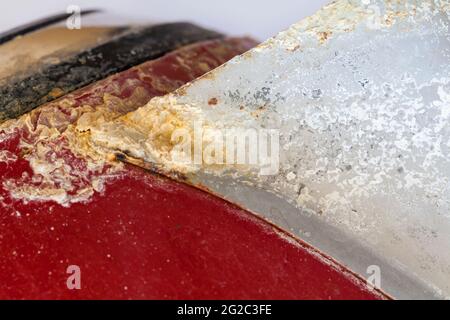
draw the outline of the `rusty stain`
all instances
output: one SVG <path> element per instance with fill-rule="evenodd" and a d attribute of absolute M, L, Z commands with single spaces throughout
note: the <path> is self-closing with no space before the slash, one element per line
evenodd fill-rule
<path fill-rule="evenodd" d="M 158 166 L 157 164 L 153 163 L 137 158 L 130 156 L 122 152 L 117 152 L 112 155 L 113 160 L 130 164 L 144 169 L 152 173 L 171 178 L 177 181 L 184 182 L 188 181 L 188 177 L 184 174 L 179 171 L 173 170 L 166 170 L 162 167 Z"/>
<path fill-rule="evenodd" d="M 332 34 L 332 32 L 330 31 L 322 31 L 317 33 L 318 37 L 320 43 L 322 44 L 328 40 L 328 39 Z"/>
<path fill-rule="evenodd" d="M 218 99 L 214 97 L 208 100 L 208 105 L 213 106 L 213 105 L 217 105 L 218 101 Z"/>
<path fill-rule="evenodd" d="M 55 99 L 56 98 L 61 97 L 65 93 L 61 88 L 55 87 L 57 88 L 53 88 L 48 94 L 49 97 L 50 95 L 50 97 Z"/>
<path fill-rule="evenodd" d="M 200 78 L 205 79 L 214 80 L 215 78 L 215 72 L 209 72 L 205 74 Z M 177 92 L 179 90 L 178 88 Z M 220 68 L 219 66 L 218 68 Z"/>
<path fill-rule="evenodd" d="M 19 151 L 19 156 L 22 158 L 27 155 L 31 153 L 33 151 L 30 148 L 24 147 Z"/>
<path fill-rule="evenodd" d="M 184 86 L 183 86 L 178 89 L 177 90 L 176 92 L 178 96 L 185 96 L 187 92 L 186 90 L 188 86 L 188 84 Z"/>
<path fill-rule="evenodd" d="M 253 55 L 251 51 L 248 51 L 243 54 L 242 55 L 243 58 L 248 59 L 252 58 Z"/>

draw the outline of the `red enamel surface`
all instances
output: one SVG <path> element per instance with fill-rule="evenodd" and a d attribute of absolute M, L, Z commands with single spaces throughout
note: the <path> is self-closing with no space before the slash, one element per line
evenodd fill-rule
<path fill-rule="evenodd" d="M 340 299 L 371 299 L 380 297 L 360 286 L 351 275 L 342 270 L 336 270 L 311 253 L 309 247 L 292 244 L 280 237 L 271 226 L 255 218 L 248 213 L 210 195 L 188 186 L 143 172 L 136 168 L 129 168 L 124 176 L 111 182 L 103 195 L 97 194 L 89 204 L 73 204 L 68 209 L 52 203 L 16 203 L 9 209 L 3 210 L 1 216 L 0 267 L 0 298 L 88 298 L 201 299 L 222 298 L 253 299 Z M 66 286 L 66 267 L 77 264 L 81 270 L 81 290 L 69 290 Z"/>
<path fill-rule="evenodd" d="M 33 133 L 23 129 L 0 142 L 0 150 L 9 150 L 19 157 L 17 161 L 0 163 L 0 298 L 60 298 L 65 299 L 84 298 L 206 299 L 217 298 L 259 299 L 301 299 L 377 299 L 383 297 L 367 290 L 363 282 L 341 267 L 332 267 L 326 259 L 304 244 L 280 236 L 271 225 L 220 199 L 193 188 L 149 173 L 133 167 L 126 167 L 119 177 L 109 180 L 104 193 L 97 193 L 86 203 L 77 203 L 64 207 L 53 202 L 24 202 L 10 197 L 9 192 L 3 188 L 3 182 L 10 178 L 19 182 L 25 172 L 33 174 L 18 145 L 19 138 L 33 142 Z M 150 97 L 171 91 L 254 45 L 252 40 L 219 41 L 191 46 L 106 79 L 33 111 L 33 123 L 47 123 L 49 114 L 62 115 L 58 127 L 63 128 L 77 120 L 78 116 L 67 111 L 88 104 L 94 107 L 103 103 L 103 94 L 107 92 L 133 104 L 146 102 Z M 66 285 L 68 265 L 78 265 L 81 270 L 81 290 L 69 290 Z M 58 155 L 71 167 L 82 167 L 85 162 L 64 148 L 58 148 Z M 66 146 L 63 138 L 51 142 L 57 147 Z M 144 94 L 131 98 L 137 87 L 144 89 Z M 83 178 L 78 182 L 83 186 Z"/>

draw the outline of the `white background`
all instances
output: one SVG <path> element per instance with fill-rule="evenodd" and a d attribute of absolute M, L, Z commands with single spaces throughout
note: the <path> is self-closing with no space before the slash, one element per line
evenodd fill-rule
<path fill-rule="evenodd" d="M 82 9 L 97 8 L 104 9 L 105 14 L 95 16 L 83 19 L 82 24 L 117 24 L 155 22 L 184 21 L 189 21 L 233 35 L 252 35 L 258 39 L 263 40 L 286 28 L 291 24 L 303 18 L 312 14 L 330 0 L 228 0 L 141 0 L 70 0 L 2 0 L 0 4 L 0 31 L 4 31 L 39 18 L 45 17 L 51 14 L 65 12 L 68 5 L 78 5 Z"/>

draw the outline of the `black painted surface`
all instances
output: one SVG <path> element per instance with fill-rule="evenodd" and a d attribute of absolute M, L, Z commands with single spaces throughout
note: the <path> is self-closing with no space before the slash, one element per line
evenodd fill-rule
<path fill-rule="evenodd" d="M 136 29 L 108 42 L 74 56 L 68 58 L 60 63 L 44 67 L 37 73 L 18 81 L 0 87 L 0 122 L 17 117 L 44 103 L 51 101 L 65 94 L 101 79 L 111 74 L 119 72 L 146 61 L 157 58 L 173 50 L 185 45 L 206 40 L 219 38 L 223 36 L 216 32 L 204 29 L 189 23 L 172 23 Z"/>

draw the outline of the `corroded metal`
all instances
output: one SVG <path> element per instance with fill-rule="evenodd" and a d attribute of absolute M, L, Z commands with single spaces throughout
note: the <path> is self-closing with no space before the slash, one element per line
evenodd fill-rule
<path fill-rule="evenodd" d="M 105 43 L 54 63 L 49 63 L 36 72 L 21 79 L 17 79 L 0 87 L 0 122 L 9 119 L 17 117 L 29 111 L 42 104 L 46 103 L 93 82 L 102 79 L 111 74 L 119 72 L 148 60 L 157 58 L 175 49 L 188 44 L 223 37 L 219 33 L 201 28 L 188 23 L 173 23 L 146 27 L 137 27 Z"/>
<path fill-rule="evenodd" d="M 233 57 L 255 46 L 256 42 L 249 38 L 228 38 L 201 42 L 183 47 L 155 60 L 151 60 L 75 91 L 59 99 L 43 105 L 16 119 L 12 119 L 0 125 L 0 163 L 8 165 L 0 173 L 0 207 L 11 198 L 27 202 L 32 201 L 54 201 L 63 206 L 67 206 L 90 199 L 94 193 L 102 190 L 105 181 L 121 168 L 115 166 L 111 167 L 104 161 L 93 161 L 98 158 L 95 151 L 88 154 L 84 146 L 84 138 L 73 134 L 73 127 L 91 121 L 98 123 L 118 117 L 143 105 L 156 95 L 164 95 L 178 88 L 187 81 L 192 80 L 217 67 Z M 32 171 L 25 169 L 19 164 L 23 161 Z"/>
<path fill-rule="evenodd" d="M 125 151 L 128 156 L 141 158 L 163 169 L 184 171 L 192 183 L 207 187 L 210 191 L 258 213 L 316 246 L 363 276 L 374 265 L 380 267 L 382 288 L 398 298 L 439 297 L 450 295 L 450 124 L 450 58 L 449 1 L 425 1 L 339 0 L 250 51 L 170 95 L 150 101 L 148 105 L 112 123 L 82 129 L 90 131 L 93 143 L 99 148 Z M 279 171 L 274 175 L 260 175 L 258 170 L 241 170 L 235 167 L 173 164 L 176 142 L 166 138 L 175 127 L 190 127 L 195 120 L 201 120 L 209 127 L 223 129 L 237 127 L 278 130 L 280 134 Z M 162 119 L 158 127 L 155 119 Z"/>
<path fill-rule="evenodd" d="M 74 137 L 74 128 L 91 121 L 98 124 L 133 110 L 155 96 L 171 91 L 253 47 L 256 43 L 250 38 L 230 38 L 194 44 L 112 76 L 35 109 L 19 118 L 0 124 L 0 257 L 0 299 L 93 299 L 100 298 L 123 299 L 351 299 L 388 299 L 386 295 L 367 286 L 364 280 L 313 248 L 277 227 L 227 202 L 185 185 L 144 171 L 132 166 L 91 157 L 83 146 L 83 134 Z M 66 284 L 66 266 L 75 263 L 82 272 L 82 290 L 68 290 Z M 108 277 L 98 277 L 107 270 Z M 127 161 L 127 155 L 118 157 Z"/>

